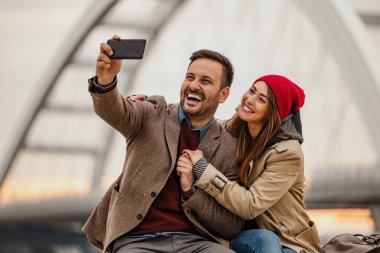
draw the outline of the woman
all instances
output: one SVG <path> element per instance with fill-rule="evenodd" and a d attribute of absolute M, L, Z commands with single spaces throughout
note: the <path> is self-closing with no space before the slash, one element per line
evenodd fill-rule
<path fill-rule="evenodd" d="M 223 174 L 206 161 L 201 151 L 194 151 L 186 150 L 177 163 L 177 173 L 184 175 L 189 168 L 186 164 L 193 165 L 196 178 L 195 186 L 203 190 L 214 198 L 227 209 L 246 220 L 250 220 L 246 230 L 233 239 L 231 243 L 232 249 L 239 253 L 252 252 L 258 253 L 266 252 L 270 253 L 283 252 L 321 252 L 319 238 L 315 225 L 305 212 L 304 197 L 305 182 L 303 153 L 301 148 L 302 136 L 300 125 L 299 110 L 303 105 L 305 96 L 303 90 L 287 78 L 277 75 L 269 75 L 258 78 L 243 96 L 237 112 L 225 125 L 228 132 L 238 138 L 238 144 L 235 157 L 240 169 L 239 176 L 243 185 L 228 180 Z"/>

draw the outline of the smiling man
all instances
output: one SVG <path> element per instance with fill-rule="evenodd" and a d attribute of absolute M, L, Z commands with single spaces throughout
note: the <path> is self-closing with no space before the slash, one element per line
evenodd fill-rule
<path fill-rule="evenodd" d="M 180 103 L 191 123 L 193 128 L 200 128 L 211 121 L 218 107 L 218 103 L 223 103 L 227 98 L 229 94 L 230 85 L 233 73 L 232 66 L 226 68 L 226 72 L 224 75 L 224 66 L 218 61 L 208 58 L 202 58 L 209 54 L 211 58 L 215 53 L 207 50 L 199 50 L 201 51 L 194 52 L 190 58 L 191 61 L 181 88 L 180 97 Z"/>
<path fill-rule="evenodd" d="M 226 247 L 229 240 L 242 230 L 243 226 L 242 220 L 222 207 L 202 190 L 192 187 L 192 182 L 185 181 L 177 174 L 175 169 L 178 157 L 184 149 L 201 149 L 208 160 L 212 162 L 231 180 L 237 180 L 237 167 L 234 161 L 234 151 L 237 143 L 213 117 L 218 105 L 227 99 L 233 78 L 233 67 L 226 57 L 216 52 L 208 50 L 200 50 L 193 53 L 180 90 L 180 104 L 167 104 L 162 96 L 153 96 L 144 101 L 130 101 L 123 98 L 117 88 L 117 75 L 121 67 L 121 60 L 110 60 L 107 55 L 113 55 L 112 49 L 106 44 L 102 43 L 96 66 L 96 76 L 89 80 L 89 90 L 93 99 L 95 112 L 104 120 L 123 135 L 127 142 L 127 152 L 125 162 L 120 175 L 110 187 L 88 220 L 83 229 L 91 243 L 104 251 L 116 253 L 139 252 L 233 252 Z M 215 187 L 221 187 L 222 182 L 215 178 Z M 112 39 L 120 39 L 117 35 Z"/>

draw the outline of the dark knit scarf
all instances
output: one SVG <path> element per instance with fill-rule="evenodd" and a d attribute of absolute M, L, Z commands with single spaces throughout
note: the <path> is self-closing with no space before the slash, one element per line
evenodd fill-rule
<path fill-rule="evenodd" d="M 302 124 L 300 115 L 300 111 L 299 110 L 293 114 L 289 114 L 282 122 L 281 124 L 282 124 L 281 128 L 276 135 L 276 136 L 272 137 L 266 144 L 264 149 L 267 149 L 275 144 L 284 140 L 292 139 L 294 140 L 298 140 L 300 144 L 302 144 L 304 139 L 303 140 L 302 131 Z M 285 135 L 285 137 L 278 137 L 279 134 Z"/>

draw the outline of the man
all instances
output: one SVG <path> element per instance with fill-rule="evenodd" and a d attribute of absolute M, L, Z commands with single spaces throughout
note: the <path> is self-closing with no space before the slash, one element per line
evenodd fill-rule
<path fill-rule="evenodd" d="M 201 149 L 206 158 L 232 180 L 237 179 L 237 169 L 233 155 L 237 143 L 214 118 L 214 114 L 219 104 L 224 102 L 228 96 L 233 77 L 233 67 L 227 58 L 213 51 L 201 50 L 193 53 L 181 89 L 180 104 L 167 104 L 162 96 L 153 96 L 146 100 L 133 102 L 123 99 L 115 86 L 117 82 L 116 76 L 121 67 L 121 60 L 110 60 L 108 56 L 114 54 L 108 44 L 102 43 L 97 61 L 96 76 L 89 80 L 89 89 L 93 99 L 94 109 L 97 114 L 125 137 L 127 142 L 127 154 L 122 173 L 109 189 L 89 218 L 83 229 L 91 243 L 107 252 L 225 252 L 232 252 L 220 244 L 233 237 L 242 230 L 243 221 L 222 207 L 204 192 L 191 187 L 191 183 L 178 176 L 175 169 L 178 157 L 184 149 Z M 224 181 L 216 178 L 210 186 L 219 189 L 224 187 Z M 121 39 L 117 35 L 112 39 Z"/>

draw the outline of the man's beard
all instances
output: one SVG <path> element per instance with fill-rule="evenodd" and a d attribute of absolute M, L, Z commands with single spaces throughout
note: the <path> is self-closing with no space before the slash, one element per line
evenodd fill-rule
<path fill-rule="evenodd" d="M 204 99 L 201 103 L 203 103 L 199 109 L 195 111 L 190 109 L 189 111 L 185 105 L 184 105 L 186 98 L 187 95 L 184 95 L 184 96 L 180 103 L 184 112 L 189 118 L 196 119 L 201 119 L 213 116 L 219 104 L 219 102 L 218 98 L 220 93 L 218 93 L 213 97 L 206 100 L 204 95 L 203 94 L 203 93 L 196 92 L 192 92 L 192 93 L 201 95 Z"/>

